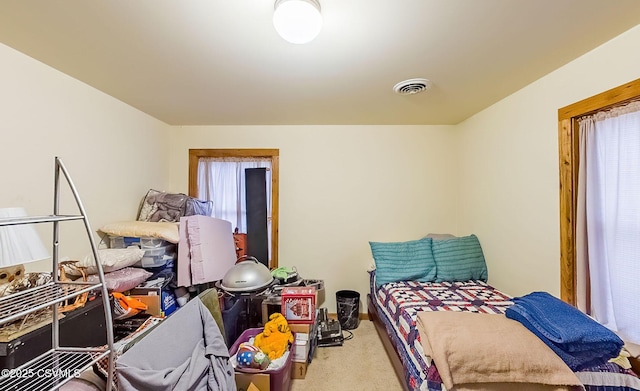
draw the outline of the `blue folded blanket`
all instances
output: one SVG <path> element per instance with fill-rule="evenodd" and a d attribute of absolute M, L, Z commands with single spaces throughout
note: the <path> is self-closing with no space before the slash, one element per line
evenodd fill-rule
<path fill-rule="evenodd" d="M 610 359 L 618 356 L 623 345 L 623 341 L 613 332 L 570 305 L 545 292 L 534 292 L 527 295 L 513 299 L 514 305 L 506 309 L 506 316 L 521 323 L 536 335 L 561 357 L 570 368 L 575 371 L 605 363 Z"/>

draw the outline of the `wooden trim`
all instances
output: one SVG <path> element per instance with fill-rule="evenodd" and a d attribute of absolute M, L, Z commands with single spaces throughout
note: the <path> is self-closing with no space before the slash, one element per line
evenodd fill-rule
<path fill-rule="evenodd" d="M 572 305 L 576 305 L 576 287 L 577 281 L 576 277 L 575 230 L 576 225 L 575 220 L 577 199 L 574 195 L 574 190 L 576 182 L 578 165 L 576 161 L 578 154 L 574 147 L 573 141 L 578 138 L 573 136 L 574 128 L 572 125 L 572 120 L 564 119 L 559 122 L 559 144 L 560 166 L 560 236 L 561 244 L 560 248 L 561 254 L 561 299 L 566 302 Z"/>
<path fill-rule="evenodd" d="M 630 82 L 601 93 L 572 104 L 558 110 L 558 117 L 559 121 L 576 118 L 617 105 L 633 100 L 640 97 L 640 78 Z"/>
<path fill-rule="evenodd" d="M 271 159 L 271 226 L 272 230 L 271 235 L 271 253 L 270 268 L 274 269 L 278 267 L 279 219 L 279 149 L 189 149 L 189 168 L 188 173 L 189 183 L 188 187 L 190 196 L 196 197 L 198 193 L 197 174 L 199 159 L 209 157 L 243 157 L 266 158 Z"/>
<path fill-rule="evenodd" d="M 188 153 L 195 155 L 199 157 L 259 157 L 270 158 L 274 156 L 279 156 L 279 149 L 190 149 Z"/>
<path fill-rule="evenodd" d="M 640 97 L 640 78 L 630 82 L 562 108 L 558 110 L 559 173 L 560 209 L 560 256 L 561 286 L 561 299 L 570 304 L 575 305 L 577 301 L 577 295 L 576 288 L 577 284 L 576 265 L 576 235 L 577 179 L 579 163 L 579 139 L 577 118 L 629 102 Z"/>
<path fill-rule="evenodd" d="M 370 320 L 370 317 L 368 313 L 359 313 L 359 319 L 362 320 Z M 337 313 L 328 313 L 327 315 L 328 317 L 333 319 L 337 319 Z"/>
<path fill-rule="evenodd" d="M 631 357 L 629 360 L 633 370 L 636 374 L 640 374 L 640 359 Z"/>
<path fill-rule="evenodd" d="M 271 153 L 271 170 L 272 168 L 271 177 L 272 182 L 271 191 L 271 216 L 272 220 L 271 229 L 272 229 L 271 236 L 272 253 L 271 266 L 274 269 L 278 267 L 279 234 L 279 150 L 269 150 Z"/>
<path fill-rule="evenodd" d="M 198 161 L 201 156 L 197 153 L 192 153 L 193 150 L 189 150 L 189 159 L 188 182 L 189 180 L 188 186 L 189 196 L 193 197 L 197 197 L 198 193 L 197 173 L 198 165 Z"/>

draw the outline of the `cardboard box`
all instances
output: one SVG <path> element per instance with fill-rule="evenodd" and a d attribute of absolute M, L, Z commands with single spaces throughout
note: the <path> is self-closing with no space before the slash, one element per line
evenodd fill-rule
<path fill-rule="evenodd" d="M 317 345 L 317 336 L 318 330 L 317 317 L 316 313 L 316 321 L 312 324 L 290 324 L 289 326 L 291 330 L 295 333 L 296 337 L 307 339 L 309 340 L 307 362 L 311 364 Z"/>
<path fill-rule="evenodd" d="M 301 333 L 308 334 L 311 332 L 311 328 L 312 324 L 311 324 L 305 323 L 307 324 L 289 324 L 290 330 L 294 333 Z"/>
<path fill-rule="evenodd" d="M 291 373 L 291 378 L 294 379 L 303 379 L 306 377 L 307 367 L 308 364 L 305 362 L 306 363 L 297 362 L 293 362 L 293 365 Z"/>
<path fill-rule="evenodd" d="M 270 386 L 270 377 L 268 374 L 260 373 L 252 374 L 235 372 L 235 376 L 236 386 L 237 391 L 248 391 L 251 389 L 256 389 L 256 388 L 260 391 L 271 391 Z M 252 384 L 254 388 L 250 388 Z"/>
<path fill-rule="evenodd" d="M 264 325 L 269 319 L 270 315 L 276 312 L 282 313 L 282 302 L 281 291 L 266 298 L 262 301 L 262 324 Z M 305 280 L 305 287 L 310 288 L 315 288 L 315 305 L 316 309 L 324 300 L 325 291 L 324 286 L 324 280 Z M 317 318 L 317 313 L 315 317 Z"/>
<path fill-rule="evenodd" d="M 314 323 L 316 310 L 316 291 L 315 287 L 286 287 L 282 289 L 281 295 L 282 299 L 281 306 L 281 312 L 290 324 L 299 323 L 304 323 L 309 324 Z"/>
<path fill-rule="evenodd" d="M 309 335 L 307 334 L 298 333 L 291 348 L 292 360 L 294 362 L 301 362 L 305 363 L 308 361 L 310 342 L 308 338 Z"/>
<path fill-rule="evenodd" d="M 271 314 L 281 311 L 281 296 L 272 296 L 274 297 L 269 297 L 263 300 L 261 304 L 262 310 L 262 323 L 263 325 L 267 323 Z"/>
<path fill-rule="evenodd" d="M 175 296 L 173 292 L 157 287 L 136 287 L 130 291 L 130 297 L 135 298 L 146 304 L 148 308 L 145 312 L 146 313 L 153 316 L 167 316 L 174 312 L 178 307 Z"/>

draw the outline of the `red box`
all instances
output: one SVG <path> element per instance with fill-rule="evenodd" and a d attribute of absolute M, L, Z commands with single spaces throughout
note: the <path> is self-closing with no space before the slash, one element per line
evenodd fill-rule
<path fill-rule="evenodd" d="M 285 317 L 289 323 L 306 323 L 311 324 L 315 321 L 316 303 L 316 291 L 315 287 L 286 287 L 282 289 L 281 296 L 281 312 Z"/>

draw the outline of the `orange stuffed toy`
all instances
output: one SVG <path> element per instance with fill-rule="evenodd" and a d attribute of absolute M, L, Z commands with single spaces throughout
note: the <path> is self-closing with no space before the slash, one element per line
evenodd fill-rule
<path fill-rule="evenodd" d="M 289 346 L 294 340 L 293 335 L 285 318 L 281 313 L 274 313 L 268 318 L 270 319 L 264 326 L 263 332 L 255 336 L 254 346 L 259 348 L 272 360 L 279 358 L 284 354 Z"/>

